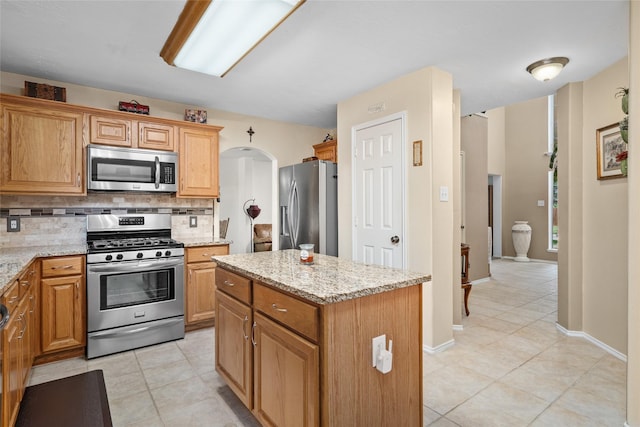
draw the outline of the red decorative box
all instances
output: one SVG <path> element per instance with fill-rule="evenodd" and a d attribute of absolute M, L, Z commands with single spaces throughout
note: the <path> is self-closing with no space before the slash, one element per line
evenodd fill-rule
<path fill-rule="evenodd" d="M 133 113 L 149 115 L 149 106 L 140 104 L 137 101 L 133 100 L 129 102 L 120 101 L 119 104 L 118 109 L 121 111 L 133 112 Z"/>

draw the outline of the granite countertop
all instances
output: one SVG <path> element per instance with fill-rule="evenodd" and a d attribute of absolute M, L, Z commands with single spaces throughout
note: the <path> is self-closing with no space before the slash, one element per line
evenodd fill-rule
<path fill-rule="evenodd" d="M 361 297 L 431 281 L 431 276 L 427 274 L 358 263 L 345 259 L 314 253 L 314 265 L 304 265 L 299 262 L 299 250 L 286 250 L 219 256 L 212 257 L 220 266 L 253 279 L 259 280 L 274 287 L 319 304 L 329 304 Z"/>
<path fill-rule="evenodd" d="M 29 263 L 36 258 L 41 257 L 47 257 L 71 255 L 81 255 L 86 253 L 86 244 L 79 244 L 77 245 L 56 245 L 44 246 L 22 247 L 6 247 L 0 248 L 0 293 L 1 295 L 4 291 Z"/>
<path fill-rule="evenodd" d="M 200 239 L 195 238 L 190 238 L 186 239 L 176 239 L 183 243 L 187 247 L 215 246 L 224 245 L 228 245 L 234 242 L 227 240 L 222 240 L 208 241 Z"/>

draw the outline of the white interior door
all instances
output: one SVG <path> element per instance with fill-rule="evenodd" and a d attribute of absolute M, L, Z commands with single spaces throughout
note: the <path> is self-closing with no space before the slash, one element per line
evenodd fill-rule
<path fill-rule="evenodd" d="M 354 143 L 354 221 L 353 225 L 354 247 L 353 259 L 360 262 L 404 269 L 404 243 L 403 150 L 403 121 L 401 117 L 356 129 Z"/>

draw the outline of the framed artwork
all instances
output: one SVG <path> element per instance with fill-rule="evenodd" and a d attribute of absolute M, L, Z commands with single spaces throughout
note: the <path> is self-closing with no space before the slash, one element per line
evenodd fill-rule
<path fill-rule="evenodd" d="M 615 159 L 617 155 L 626 150 L 626 145 L 622 138 L 618 123 L 610 125 L 596 130 L 596 146 L 597 168 L 597 176 L 598 180 L 617 178 L 623 177 L 621 169 L 621 163 Z"/>

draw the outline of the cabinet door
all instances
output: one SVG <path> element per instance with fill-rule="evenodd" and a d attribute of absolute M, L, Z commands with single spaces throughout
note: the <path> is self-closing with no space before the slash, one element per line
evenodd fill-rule
<path fill-rule="evenodd" d="M 10 313 L 12 316 L 3 331 L 3 352 L 2 356 L 3 360 L 2 369 L 3 384 L 2 397 L 3 402 L 2 421 L 2 426 L 13 426 L 17 417 L 19 406 L 22 381 L 21 376 L 22 369 L 21 364 L 22 359 L 21 355 L 22 341 L 21 336 L 23 324 L 17 310 Z"/>
<path fill-rule="evenodd" d="M 22 194 L 50 194 L 73 195 L 86 194 L 83 161 L 83 114 L 66 111 L 55 111 L 40 107 L 2 104 L 2 130 L 0 154 L 2 164 L 0 176 L 0 192 Z"/>
<path fill-rule="evenodd" d="M 215 274 L 216 262 L 202 262 L 204 263 L 187 264 L 187 316 L 186 323 L 189 324 L 205 320 L 213 319 L 215 316 Z"/>
<path fill-rule="evenodd" d="M 319 347 L 313 344 L 272 321 L 259 313 L 254 313 L 255 328 L 254 369 L 254 414 L 263 426 L 319 426 Z"/>
<path fill-rule="evenodd" d="M 179 132 L 179 167 L 180 183 L 177 197 L 208 198 L 218 197 L 219 190 L 218 159 L 218 132 L 214 130 L 181 128 Z"/>
<path fill-rule="evenodd" d="M 43 353 L 76 347 L 85 345 L 86 340 L 85 331 L 85 285 L 83 276 L 71 276 L 56 278 L 41 279 L 41 305 L 42 309 L 41 326 L 41 344 Z"/>
<path fill-rule="evenodd" d="M 90 118 L 90 142 L 94 144 L 101 144 L 115 146 L 130 147 L 134 146 L 132 139 L 132 120 L 128 120 L 119 118 L 91 115 Z"/>
<path fill-rule="evenodd" d="M 138 148 L 172 151 L 174 150 L 174 127 L 170 125 L 146 122 L 138 122 Z"/>
<path fill-rule="evenodd" d="M 220 291 L 216 291 L 215 365 L 218 372 L 233 391 L 248 408 L 252 408 L 252 347 L 250 338 L 251 330 L 252 315 L 250 307 L 234 299 Z"/>

